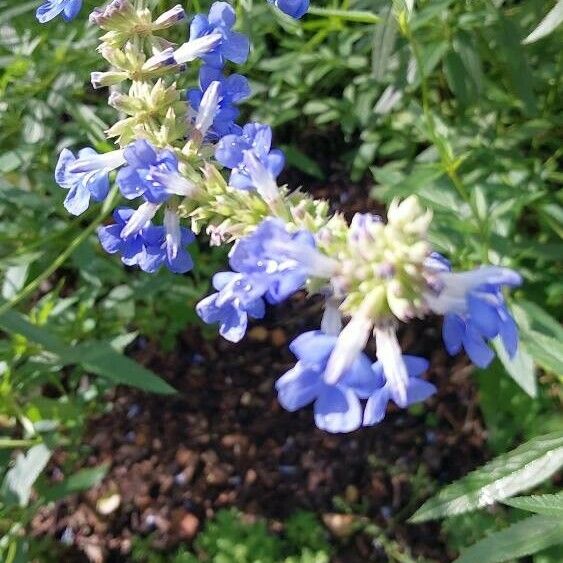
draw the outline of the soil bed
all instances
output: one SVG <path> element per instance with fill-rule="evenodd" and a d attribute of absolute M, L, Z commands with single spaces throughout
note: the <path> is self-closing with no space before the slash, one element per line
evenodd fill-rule
<path fill-rule="evenodd" d="M 337 516 L 343 507 L 333 499 L 340 496 L 362 518 L 379 526 L 391 540 L 409 548 L 412 556 L 450 562 L 454 554 L 448 553 L 438 524 L 409 525 L 404 522 L 434 489 L 463 475 L 483 462 L 485 446 L 470 370 L 463 358 L 451 360 L 443 352 L 438 321 L 416 322 L 399 333 L 403 350 L 431 359 L 431 367 L 426 377 L 438 386 L 439 394 L 410 412 L 391 409 L 382 424 L 345 435 L 331 435 L 315 429 L 311 408 L 288 414 L 278 405 L 273 387 L 275 379 L 295 363 L 287 345 L 298 333 L 319 327 L 321 303 L 298 294 L 283 306 L 269 309 L 266 320 L 252 326 L 245 340 L 236 346 L 222 340 L 204 341 L 198 328 L 187 328 L 172 355 L 161 352 L 157 344 L 140 339 L 131 355 L 170 382 L 180 394 L 164 398 L 121 387 L 111 398 L 113 412 L 91 422 L 85 441 L 92 451 L 83 465 L 110 464 L 108 475 L 99 487 L 42 512 L 34 521 L 34 534 L 71 538 L 71 543 L 93 560 L 126 561 L 134 535 L 152 535 L 156 549 L 171 549 L 183 542 L 190 542 L 205 523 L 219 508 L 235 506 L 247 514 L 267 518 L 272 529 L 279 530 L 285 517 L 299 509 L 313 510 L 328 525 L 338 550 L 335 562 L 388 561 L 380 543 L 363 532 L 343 540 Z M 347 193 L 343 207 L 350 212 L 374 209 L 363 187 L 352 187 Z M 116 508 L 105 515 L 98 513 L 99 499 L 113 495 Z M 329 197 L 341 192 L 338 185 L 330 185 L 314 195 Z"/>

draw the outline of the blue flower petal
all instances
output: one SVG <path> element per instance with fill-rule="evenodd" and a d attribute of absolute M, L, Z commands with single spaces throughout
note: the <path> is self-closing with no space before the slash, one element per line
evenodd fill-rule
<path fill-rule="evenodd" d="M 318 395 L 322 384 L 321 377 L 318 371 L 307 369 L 298 362 L 292 369 L 288 371 L 278 379 L 275 385 L 278 395 L 278 400 L 284 409 L 293 412 L 301 408 L 314 401 Z"/>
<path fill-rule="evenodd" d="M 385 416 L 388 403 L 390 399 L 389 391 L 385 386 L 383 388 L 376 390 L 369 398 L 366 404 L 363 417 L 363 426 L 371 426 L 377 424 L 383 420 Z"/>
<path fill-rule="evenodd" d="M 443 321 L 442 332 L 443 339 L 446 349 L 450 355 L 455 355 L 460 352 L 462 348 L 463 338 L 465 331 L 465 323 L 458 315 L 452 314 L 446 314 Z"/>
<path fill-rule="evenodd" d="M 318 428 L 333 433 L 350 432 L 360 427 L 362 423 L 362 410 L 360 401 L 353 390 L 337 386 L 325 386 L 323 390 L 315 402 L 314 407 L 314 412 L 315 422 Z"/>

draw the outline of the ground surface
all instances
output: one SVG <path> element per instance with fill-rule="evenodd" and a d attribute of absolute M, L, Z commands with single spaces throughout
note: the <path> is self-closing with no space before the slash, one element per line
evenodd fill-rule
<path fill-rule="evenodd" d="M 221 340 L 205 341 L 197 328 L 189 328 L 180 336 L 174 353 L 161 353 L 157 344 L 139 339 L 131 354 L 166 379 L 181 393 L 165 398 L 122 388 L 111 399 L 113 411 L 92 422 L 85 440 L 91 449 L 84 465 L 110 464 L 109 474 L 98 488 L 42 512 L 34 524 L 36 533 L 64 537 L 95 560 L 126 561 L 133 535 L 152 535 L 156 548 L 167 549 L 191 540 L 206 520 L 222 507 L 236 506 L 245 513 L 266 517 L 275 531 L 286 516 L 298 509 L 314 510 L 329 528 L 338 548 L 337 562 L 388 561 L 380 543 L 364 532 L 345 539 L 348 519 L 335 515 L 344 509 L 335 496 L 354 508 L 360 522 L 373 522 L 400 546 L 409 546 L 412 555 L 439 561 L 451 561 L 437 524 L 415 526 L 404 523 L 432 490 L 469 472 L 484 460 L 484 434 L 477 410 L 471 374 L 463 359 L 447 359 L 440 342 L 438 321 L 416 323 L 401 333 L 402 349 L 431 359 L 428 379 L 437 385 L 440 393 L 414 412 L 391 410 L 381 425 L 346 435 L 330 435 L 315 429 L 310 408 L 291 415 L 280 408 L 273 389 L 275 379 L 291 366 L 294 361 L 287 345 L 295 335 L 319 325 L 321 304 L 297 294 L 286 306 L 271 309 L 263 323 L 253 325 L 246 340 L 236 346 Z M 340 201 L 346 211 L 367 210 L 366 189 L 352 187 Z M 111 496 L 109 514 L 102 515 L 96 507 L 100 498 Z M 342 192 L 331 186 L 315 194 L 329 197 Z"/>

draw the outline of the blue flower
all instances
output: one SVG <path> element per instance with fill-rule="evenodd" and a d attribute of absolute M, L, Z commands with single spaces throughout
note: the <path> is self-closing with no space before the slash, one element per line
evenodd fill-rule
<path fill-rule="evenodd" d="M 124 157 L 127 163 L 118 173 L 116 180 L 122 194 L 129 200 L 141 196 L 151 203 L 163 203 L 173 194 L 188 196 L 192 194 L 195 188 L 193 184 L 181 176 L 178 171 L 178 161 L 175 155 L 171 150 L 165 149 L 158 151 L 146 140 L 142 139 L 133 142 L 124 149 Z"/>
<path fill-rule="evenodd" d="M 218 68 L 222 67 L 226 60 L 239 64 L 243 64 L 247 60 L 249 52 L 249 40 L 245 35 L 231 30 L 237 18 L 233 9 L 227 2 L 216 2 L 211 6 L 208 17 L 202 14 L 195 15 L 190 27 L 190 41 L 212 34 L 220 34 L 221 39 L 216 46 L 201 57 L 208 65 Z"/>
<path fill-rule="evenodd" d="M 277 380 L 276 387 L 279 402 L 286 410 L 293 412 L 313 402 L 315 422 L 318 428 L 331 432 L 350 432 L 360 427 L 364 418 L 360 399 L 366 399 L 385 384 L 382 374 L 372 369 L 370 359 L 364 354 L 360 352 L 334 385 L 327 383 L 324 374 L 330 357 L 335 347 L 338 337 L 324 334 L 319 331 L 311 331 L 298 336 L 290 345 L 290 350 L 298 359 L 297 364 Z"/>
<path fill-rule="evenodd" d="M 187 98 L 191 106 L 196 113 L 199 109 L 204 93 L 208 88 L 212 82 L 216 81 L 220 84 L 218 92 L 218 104 L 211 129 L 210 128 L 209 135 L 214 138 L 219 138 L 225 135 L 234 133 L 240 134 L 241 130 L 240 126 L 236 125 L 235 121 L 239 115 L 239 111 L 235 104 L 239 103 L 245 99 L 250 95 L 250 87 L 247 79 L 241 75 L 237 74 L 232 74 L 226 77 L 222 74 L 220 70 L 207 65 L 200 68 L 199 89 L 192 89 L 187 92 Z"/>
<path fill-rule="evenodd" d="M 106 198 L 109 190 L 109 172 L 124 163 L 122 151 L 113 151 L 109 153 L 99 154 L 91 148 L 83 148 L 78 153 L 77 159 L 69 149 L 63 149 L 59 156 L 55 171 L 55 180 L 59 186 L 69 191 L 63 203 L 65 207 L 72 215 L 79 215 L 87 209 L 91 198 L 98 202 Z"/>
<path fill-rule="evenodd" d="M 249 123 L 243 127 L 242 133 L 238 135 L 234 134 L 224 136 L 218 143 L 215 154 L 216 158 L 223 166 L 232 169 L 229 184 L 234 187 L 247 190 L 255 187 L 253 180 L 246 165 L 244 157 L 246 151 L 251 151 L 273 178 L 277 178 L 283 169 L 285 161 L 282 151 L 275 149 L 271 150 L 272 132 L 269 126 L 258 123 Z"/>
<path fill-rule="evenodd" d="M 163 265 L 175 273 L 183 273 L 189 271 L 193 266 L 192 260 L 185 247 L 194 240 L 194 235 L 187 229 L 181 227 L 179 233 L 174 234 L 175 239 L 173 243 L 166 227 L 155 226 L 148 220 L 136 228 L 126 230 L 131 221 L 135 222 L 135 214 L 139 212 L 129 208 L 117 208 L 113 215 L 115 223 L 98 229 L 98 235 L 103 248 L 110 254 L 118 253 L 122 255 L 122 262 L 129 266 L 138 265 L 144 272 L 152 273 L 156 271 Z"/>
<path fill-rule="evenodd" d="M 372 365 L 375 376 L 379 382 L 382 378 L 386 383 L 374 390 L 370 395 L 366 404 L 363 419 L 363 426 L 369 426 L 374 425 L 380 422 L 384 418 L 389 400 L 392 400 L 399 406 L 404 408 L 418 402 L 423 401 L 436 392 L 436 387 L 432 384 L 419 378 L 428 368 L 428 361 L 419 357 L 407 355 L 402 355 L 402 361 L 406 367 L 408 378 L 406 385 L 406 401 L 403 400 L 396 387 L 392 384 L 392 380 L 388 379 L 384 371 L 383 364 L 379 361 Z"/>
<path fill-rule="evenodd" d="M 41 23 L 45 23 L 53 19 L 61 13 L 64 21 L 69 21 L 75 18 L 79 12 L 82 6 L 82 0 L 46 0 L 43 4 L 39 6 L 36 12 L 36 18 Z"/>
<path fill-rule="evenodd" d="M 219 292 L 201 301 L 196 310 L 204 322 L 221 322 L 221 334 L 231 341 L 238 341 L 243 337 L 247 326 L 247 313 L 255 317 L 256 306 L 263 307 L 263 297 L 270 303 L 279 303 L 296 291 L 302 288 L 311 272 L 318 277 L 329 276 L 334 267 L 333 261 L 316 250 L 313 236 L 306 230 L 289 233 L 283 221 L 275 218 L 268 218 L 262 221 L 253 234 L 238 240 L 231 252 L 229 262 L 233 272 L 225 272 L 215 279 L 214 286 Z"/>
<path fill-rule="evenodd" d="M 231 272 L 220 272 L 213 277 L 213 285 L 217 292 L 205 298 L 196 305 L 196 312 L 205 323 L 219 323 L 220 327 L 219 332 L 226 339 L 232 342 L 240 342 L 246 331 L 249 317 L 258 319 L 263 317 L 265 312 L 265 304 L 261 297 L 265 290 L 263 276 L 249 276 Z"/>
<path fill-rule="evenodd" d="M 429 285 L 431 289 L 425 297 L 428 304 L 433 311 L 444 315 L 443 337 L 447 352 L 453 355 L 464 349 L 473 363 L 482 368 L 488 367 L 495 355 L 486 342 L 499 336 L 509 356 L 514 357 L 518 346 L 518 331 L 516 323 L 506 305 L 502 290 L 504 286 L 515 287 L 521 285 L 522 279 L 518 273 L 507 268 L 489 266 L 462 273 L 449 273 L 447 264 L 435 261 L 427 270 L 429 277 Z"/>
<path fill-rule="evenodd" d="M 290 16 L 297 19 L 301 18 L 309 9 L 309 0 L 268 0 L 269 3 L 274 5 L 280 10 Z"/>
<path fill-rule="evenodd" d="M 308 231 L 302 230 L 292 233 L 288 232 L 282 219 L 268 218 L 261 222 L 257 229 L 250 235 L 239 240 L 234 246 L 229 259 L 230 266 L 234 271 L 246 274 L 262 276 L 264 280 L 265 296 L 269 303 L 279 303 L 304 286 L 310 271 L 315 269 L 315 261 L 323 259 L 315 249 L 315 242 L 313 237 Z"/>

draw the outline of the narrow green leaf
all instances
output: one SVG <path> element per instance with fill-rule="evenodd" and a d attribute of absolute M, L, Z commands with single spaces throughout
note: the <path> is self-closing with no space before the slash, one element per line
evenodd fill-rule
<path fill-rule="evenodd" d="M 532 554 L 553 545 L 563 543 L 563 520 L 554 519 L 543 515 L 535 515 L 513 524 L 507 528 L 492 534 L 465 550 L 454 563 L 497 563 L 510 560 Z"/>
<path fill-rule="evenodd" d="M 30 497 L 32 487 L 35 482 L 47 464 L 51 456 L 51 452 L 45 444 L 39 444 L 29 449 L 25 455 L 20 453 L 17 456 L 15 464 L 6 474 L 2 487 L 2 495 L 7 503 L 16 502 L 22 507 L 27 505 Z"/>
<path fill-rule="evenodd" d="M 483 85 L 483 73 L 481 61 L 475 41 L 472 35 L 462 30 L 459 30 L 453 41 L 453 47 L 455 51 L 460 57 L 465 68 L 471 85 L 470 90 L 475 102 L 482 91 Z"/>
<path fill-rule="evenodd" d="M 508 70 L 511 82 L 514 88 L 515 92 L 522 100 L 525 112 L 529 115 L 534 115 L 537 111 L 537 106 L 536 99 L 533 88 L 533 76 L 519 41 L 520 31 L 512 22 L 499 12 L 499 25 L 496 31 L 498 45 L 504 57 Z"/>
<path fill-rule="evenodd" d="M 47 351 L 56 355 L 65 363 L 73 363 L 74 356 L 71 347 L 67 346 L 64 342 L 43 327 L 33 324 L 26 320 L 24 316 L 13 310 L 9 310 L 0 316 L 0 328 L 8 332 L 13 333 L 20 334 L 29 340 L 40 345 Z"/>
<path fill-rule="evenodd" d="M 43 491 L 42 495 L 46 502 L 52 502 L 60 499 L 70 494 L 91 488 L 100 483 L 107 473 L 109 465 L 101 465 L 97 467 L 89 468 L 80 470 L 63 481 Z"/>
<path fill-rule="evenodd" d="M 514 357 L 510 358 L 506 352 L 501 340 L 498 336 L 493 342 L 497 354 L 506 371 L 512 378 L 529 396 L 533 398 L 537 397 L 537 384 L 534 363 L 532 358 L 521 342 Z"/>
<path fill-rule="evenodd" d="M 382 25 L 375 27 L 372 51 L 372 69 L 375 80 L 381 81 L 385 74 L 391 54 L 392 54 L 396 39 L 396 21 L 391 7 L 387 7 L 381 12 Z"/>
<path fill-rule="evenodd" d="M 487 506 L 530 488 L 550 477 L 563 465 L 563 431 L 534 438 L 514 450 L 496 458 L 481 468 L 472 472 L 460 480 L 444 488 L 435 496 L 427 501 L 411 518 L 410 522 L 420 522 L 463 513 Z"/>
<path fill-rule="evenodd" d="M 27 278 L 29 267 L 29 263 L 24 263 L 15 265 L 9 267 L 6 271 L 2 288 L 2 297 L 7 300 L 11 300 L 25 284 Z"/>
<path fill-rule="evenodd" d="M 523 331 L 522 337 L 522 341 L 536 362 L 544 369 L 560 377 L 563 377 L 563 343 L 551 337 L 532 330 Z"/>
<path fill-rule="evenodd" d="M 105 378 L 118 384 L 128 385 L 152 392 L 164 394 L 175 394 L 175 389 L 151 371 L 113 349 L 110 344 L 103 342 L 91 341 L 74 346 L 69 346 L 56 336 L 51 333 L 47 328 L 35 325 L 26 320 L 24 316 L 10 309 L 0 316 L 0 328 L 12 333 L 20 334 L 32 341 L 39 344 L 47 351 L 56 355 L 64 365 L 79 364 L 87 371 Z"/>
<path fill-rule="evenodd" d="M 470 100 L 470 92 L 469 77 L 463 64 L 463 62 L 459 54 L 454 51 L 449 51 L 444 58 L 444 73 L 449 87 L 461 105 L 466 106 Z"/>
<path fill-rule="evenodd" d="M 175 389 L 155 374 L 129 358 L 115 351 L 109 344 L 101 342 L 86 342 L 75 347 L 76 354 L 80 359 L 80 364 L 88 371 L 105 378 L 117 384 L 123 384 L 135 387 L 143 390 L 161 394 L 175 394 Z"/>
<path fill-rule="evenodd" d="M 563 21 L 563 0 L 558 0 L 557 4 L 550 11 L 540 23 L 522 42 L 524 44 L 530 44 L 552 33 Z"/>
<path fill-rule="evenodd" d="M 518 320 L 520 325 L 524 321 L 527 327 L 559 340 L 563 341 L 563 327 L 551 316 L 543 309 L 535 303 L 523 300 L 519 300 L 513 307 L 514 312 L 519 315 Z M 558 251 L 560 257 L 561 255 L 561 249 L 559 246 Z"/>
<path fill-rule="evenodd" d="M 293 166 L 311 176 L 322 180 L 325 176 L 319 165 L 313 160 L 301 151 L 293 146 L 289 145 L 285 145 L 281 147 L 285 154 L 288 163 Z"/>
<path fill-rule="evenodd" d="M 507 505 L 520 509 L 548 516 L 563 518 L 563 491 L 553 494 L 537 495 L 518 497 L 503 500 L 502 502 Z"/>

